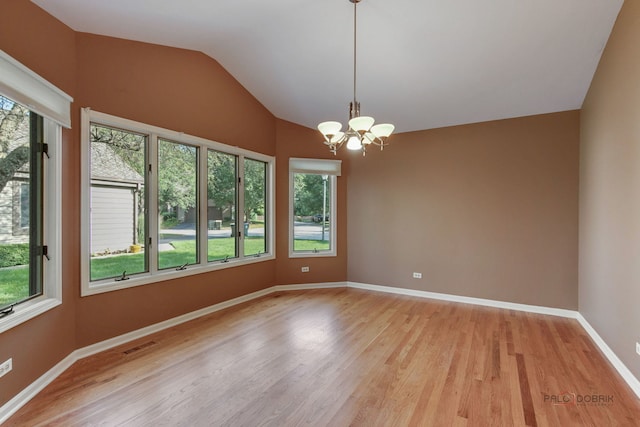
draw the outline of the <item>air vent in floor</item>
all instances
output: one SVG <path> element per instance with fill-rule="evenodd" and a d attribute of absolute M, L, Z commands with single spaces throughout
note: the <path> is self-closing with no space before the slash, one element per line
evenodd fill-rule
<path fill-rule="evenodd" d="M 124 351 L 123 353 L 126 354 L 130 354 L 157 344 L 155 341 L 150 341 L 145 343 L 144 343 L 130 349 Z"/>

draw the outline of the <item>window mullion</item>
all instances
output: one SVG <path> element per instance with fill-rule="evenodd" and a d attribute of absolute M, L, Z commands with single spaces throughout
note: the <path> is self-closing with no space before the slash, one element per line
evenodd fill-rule
<path fill-rule="evenodd" d="M 197 180 L 198 196 L 199 216 L 198 214 L 199 226 L 198 224 L 200 238 L 198 241 L 199 265 L 207 265 L 208 261 L 208 189 L 208 152 L 206 146 L 198 146 L 198 175 Z"/>
<path fill-rule="evenodd" d="M 337 176 L 329 176 L 331 193 L 330 202 L 331 203 L 330 210 L 330 218 L 331 222 L 330 229 L 331 248 L 330 249 L 332 253 L 337 254 L 337 217 Z"/>
<path fill-rule="evenodd" d="M 42 166 L 44 154 L 44 141 L 43 118 L 32 112 L 30 114 L 30 138 L 31 152 L 29 166 L 29 233 L 30 251 L 31 253 L 29 263 L 30 274 L 29 287 L 31 296 L 40 294 L 42 291 L 43 237 L 42 233 L 43 213 L 43 206 L 42 202 L 43 192 L 43 185 Z"/>
<path fill-rule="evenodd" d="M 159 210 L 158 203 L 158 146 L 158 135 L 153 133 L 149 135 L 147 164 L 146 171 L 149 188 L 149 195 L 148 200 L 149 204 L 146 215 L 148 223 L 147 248 L 147 260 L 150 274 L 155 274 L 158 270 L 158 247 L 159 243 L 158 214 Z"/>
<path fill-rule="evenodd" d="M 245 156 L 238 156 L 238 171 L 237 194 L 237 204 L 238 208 L 236 210 L 236 236 L 238 248 L 238 255 L 239 259 L 245 258 L 244 243 L 244 223 L 245 201 L 245 192 L 244 188 L 245 182 Z"/>

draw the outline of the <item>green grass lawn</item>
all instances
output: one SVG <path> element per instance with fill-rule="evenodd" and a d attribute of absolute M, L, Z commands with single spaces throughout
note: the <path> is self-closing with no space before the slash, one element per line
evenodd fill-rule
<path fill-rule="evenodd" d="M 91 258 L 91 279 L 96 280 L 120 276 L 124 270 L 129 275 L 145 271 L 144 254 L 140 253 Z M 0 268 L 0 307 L 12 302 L 22 300 L 28 296 L 28 267 Z M 159 265 L 161 269 L 177 267 L 186 263 L 191 264 L 196 263 L 195 240 L 183 240 L 171 242 L 176 249 L 160 253 Z M 235 258 L 235 241 L 231 238 L 209 239 L 208 260 L 215 261 L 224 259 L 228 254 L 229 258 Z M 264 237 L 246 237 L 245 241 L 245 255 L 250 256 L 259 252 L 264 253 Z M 302 240 L 296 240 L 296 250 L 329 249 L 329 241 Z"/>
<path fill-rule="evenodd" d="M 320 241 L 322 240 L 294 240 L 294 250 L 299 251 L 313 251 L 314 249 L 319 250 L 330 250 L 330 244 L 328 240 Z"/>
<path fill-rule="evenodd" d="M 124 270 L 129 275 L 145 271 L 144 260 L 144 253 L 127 254 L 105 257 L 96 257 L 91 259 L 91 280 L 97 280 L 119 276 Z M 178 240 L 171 243 L 176 249 L 159 253 L 159 269 L 174 268 L 186 264 L 196 264 L 196 256 L 195 240 Z M 227 255 L 230 259 L 235 257 L 235 240 L 230 238 L 223 238 L 209 239 L 208 252 L 208 261 L 223 260 Z M 245 255 L 253 255 L 264 251 L 264 237 L 246 237 L 245 242 Z"/>
<path fill-rule="evenodd" d="M 28 282 L 29 274 L 28 266 L 21 266 L 23 267 L 7 268 L 0 268 L 0 307 L 4 306 L 13 302 L 27 298 L 29 295 L 29 286 Z"/>

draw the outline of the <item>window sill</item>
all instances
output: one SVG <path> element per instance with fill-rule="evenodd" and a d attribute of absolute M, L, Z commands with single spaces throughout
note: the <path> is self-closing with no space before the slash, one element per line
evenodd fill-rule
<path fill-rule="evenodd" d="M 290 252 L 289 254 L 289 258 L 302 258 L 325 257 L 336 257 L 337 255 L 335 251 L 324 251 L 314 252 L 310 251 L 306 252 L 300 251 L 298 252 Z"/>
<path fill-rule="evenodd" d="M 134 276 L 127 280 L 123 281 L 117 281 L 110 279 L 98 282 L 84 283 L 82 286 L 81 297 L 130 288 L 159 282 L 176 279 L 209 272 L 267 261 L 275 259 L 274 255 L 265 254 L 258 257 L 251 257 L 235 260 L 229 260 L 228 262 L 216 261 L 203 265 L 196 265 L 188 266 L 185 270 L 179 271 L 171 269 L 160 271 L 154 274 L 141 274 Z"/>
<path fill-rule="evenodd" d="M 12 328 L 30 320 L 48 311 L 61 304 L 61 300 L 54 298 L 42 297 L 14 306 L 14 312 L 0 319 L 0 334 Z"/>

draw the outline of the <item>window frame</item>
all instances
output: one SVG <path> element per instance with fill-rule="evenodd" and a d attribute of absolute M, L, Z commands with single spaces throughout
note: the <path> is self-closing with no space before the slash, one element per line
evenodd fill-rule
<path fill-rule="evenodd" d="M 289 163 L 289 258 L 333 257 L 337 256 L 337 179 L 341 174 L 341 160 L 314 159 L 306 158 L 290 158 Z M 305 174 L 328 175 L 327 180 L 330 186 L 330 201 L 329 218 L 331 219 L 329 235 L 330 239 L 330 249 L 316 251 L 308 250 L 304 251 L 300 250 L 294 251 L 294 227 L 295 215 L 294 211 L 295 181 L 295 174 Z"/>
<path fill-rule="evenodd" d="M 42 294 L 15 305 L 12 313 L 0 318 L 0 334 L 46 312 L 62 304 L 62 246 L 61 242 L 62 222 L 62 127 L 71 128 L 71 104 L 74 99 L 4 52 L 0 49 L 0 94 L 25 106 L 43 118 L 43 141 L 48 147 L 47 155 L 43 161 L 42 208 L 43 221 L 42 239 L 48 250 L 48 257 L 42 261 Z"/>
<path fill-rule="evenodd" d="M 187 134 L 95 111 L 88 108 L 81 108 L 81 297 L 144 285 L 214 271 L 275 259 L 275 223 L 274 219 L 275 205 L 275 157 Z M 152 242 L 149 252 L 149 271 L 133 275 L 126 281 L 116 281 L 112 278 L 95 281 L 90 280 L 90 148 L 90 126 L 93 123 L 148 135 L 149 153 L 147 164 L 152 164 L 148 184 L 148 237 L 152 237 Z M 240 249 L 238 257 L 233 259 L 208 261 L 208 239 L 201 236 L 208 236 L 207 209 L 207 149 L 238 156 L 239 162 L 246 157 L 267 163 L 266 202 L 265 210 L 268 214 L 269 222 L 265 224 L 268 252 L 259 256 L 244 256 Z M 197 181 L 199 223 L 197 227 L 198 250 L 201 256 L 197 264 L 188 265 L 185 270 L 166 269 L 161 271 L 154 260 L 157 256 L 158 219 L 153 213 L 158 211 L 157 193 L 158 189 L 157 159 L 158 143 L 159 139 L 190 145 L 198 148 L 198 183 Z M 238 239 L 241 250 L 244 237 L 244 231 Z M 241 181 L 237 188 L 239 193 L 245 191 Z M 243 172 L 238 172 L 243 178 Z M 241 209 L 238 205 L 237 212 Z"/>
<path fill-rule="evenodd" d="M 61 177 L 61 150 L 62 130 L 61 126 L 43 116 L 44 132 L 44 139 L 48 146 L 48 159 L 44 162 L 43 169 L 43 240 L 48 250 L 48 259 L 44 259 L 42 263 L 43 275 L 42 294 L 14 306 L 13 313 L 0 318 L 0 333 L 31 319 L 61 304 L 62 300 L 62 279 L 61 275 L 62 267 L 61 256 L 62 252 L 61 241 L 62 218 L 61 209 L 62 204 Z"/>

